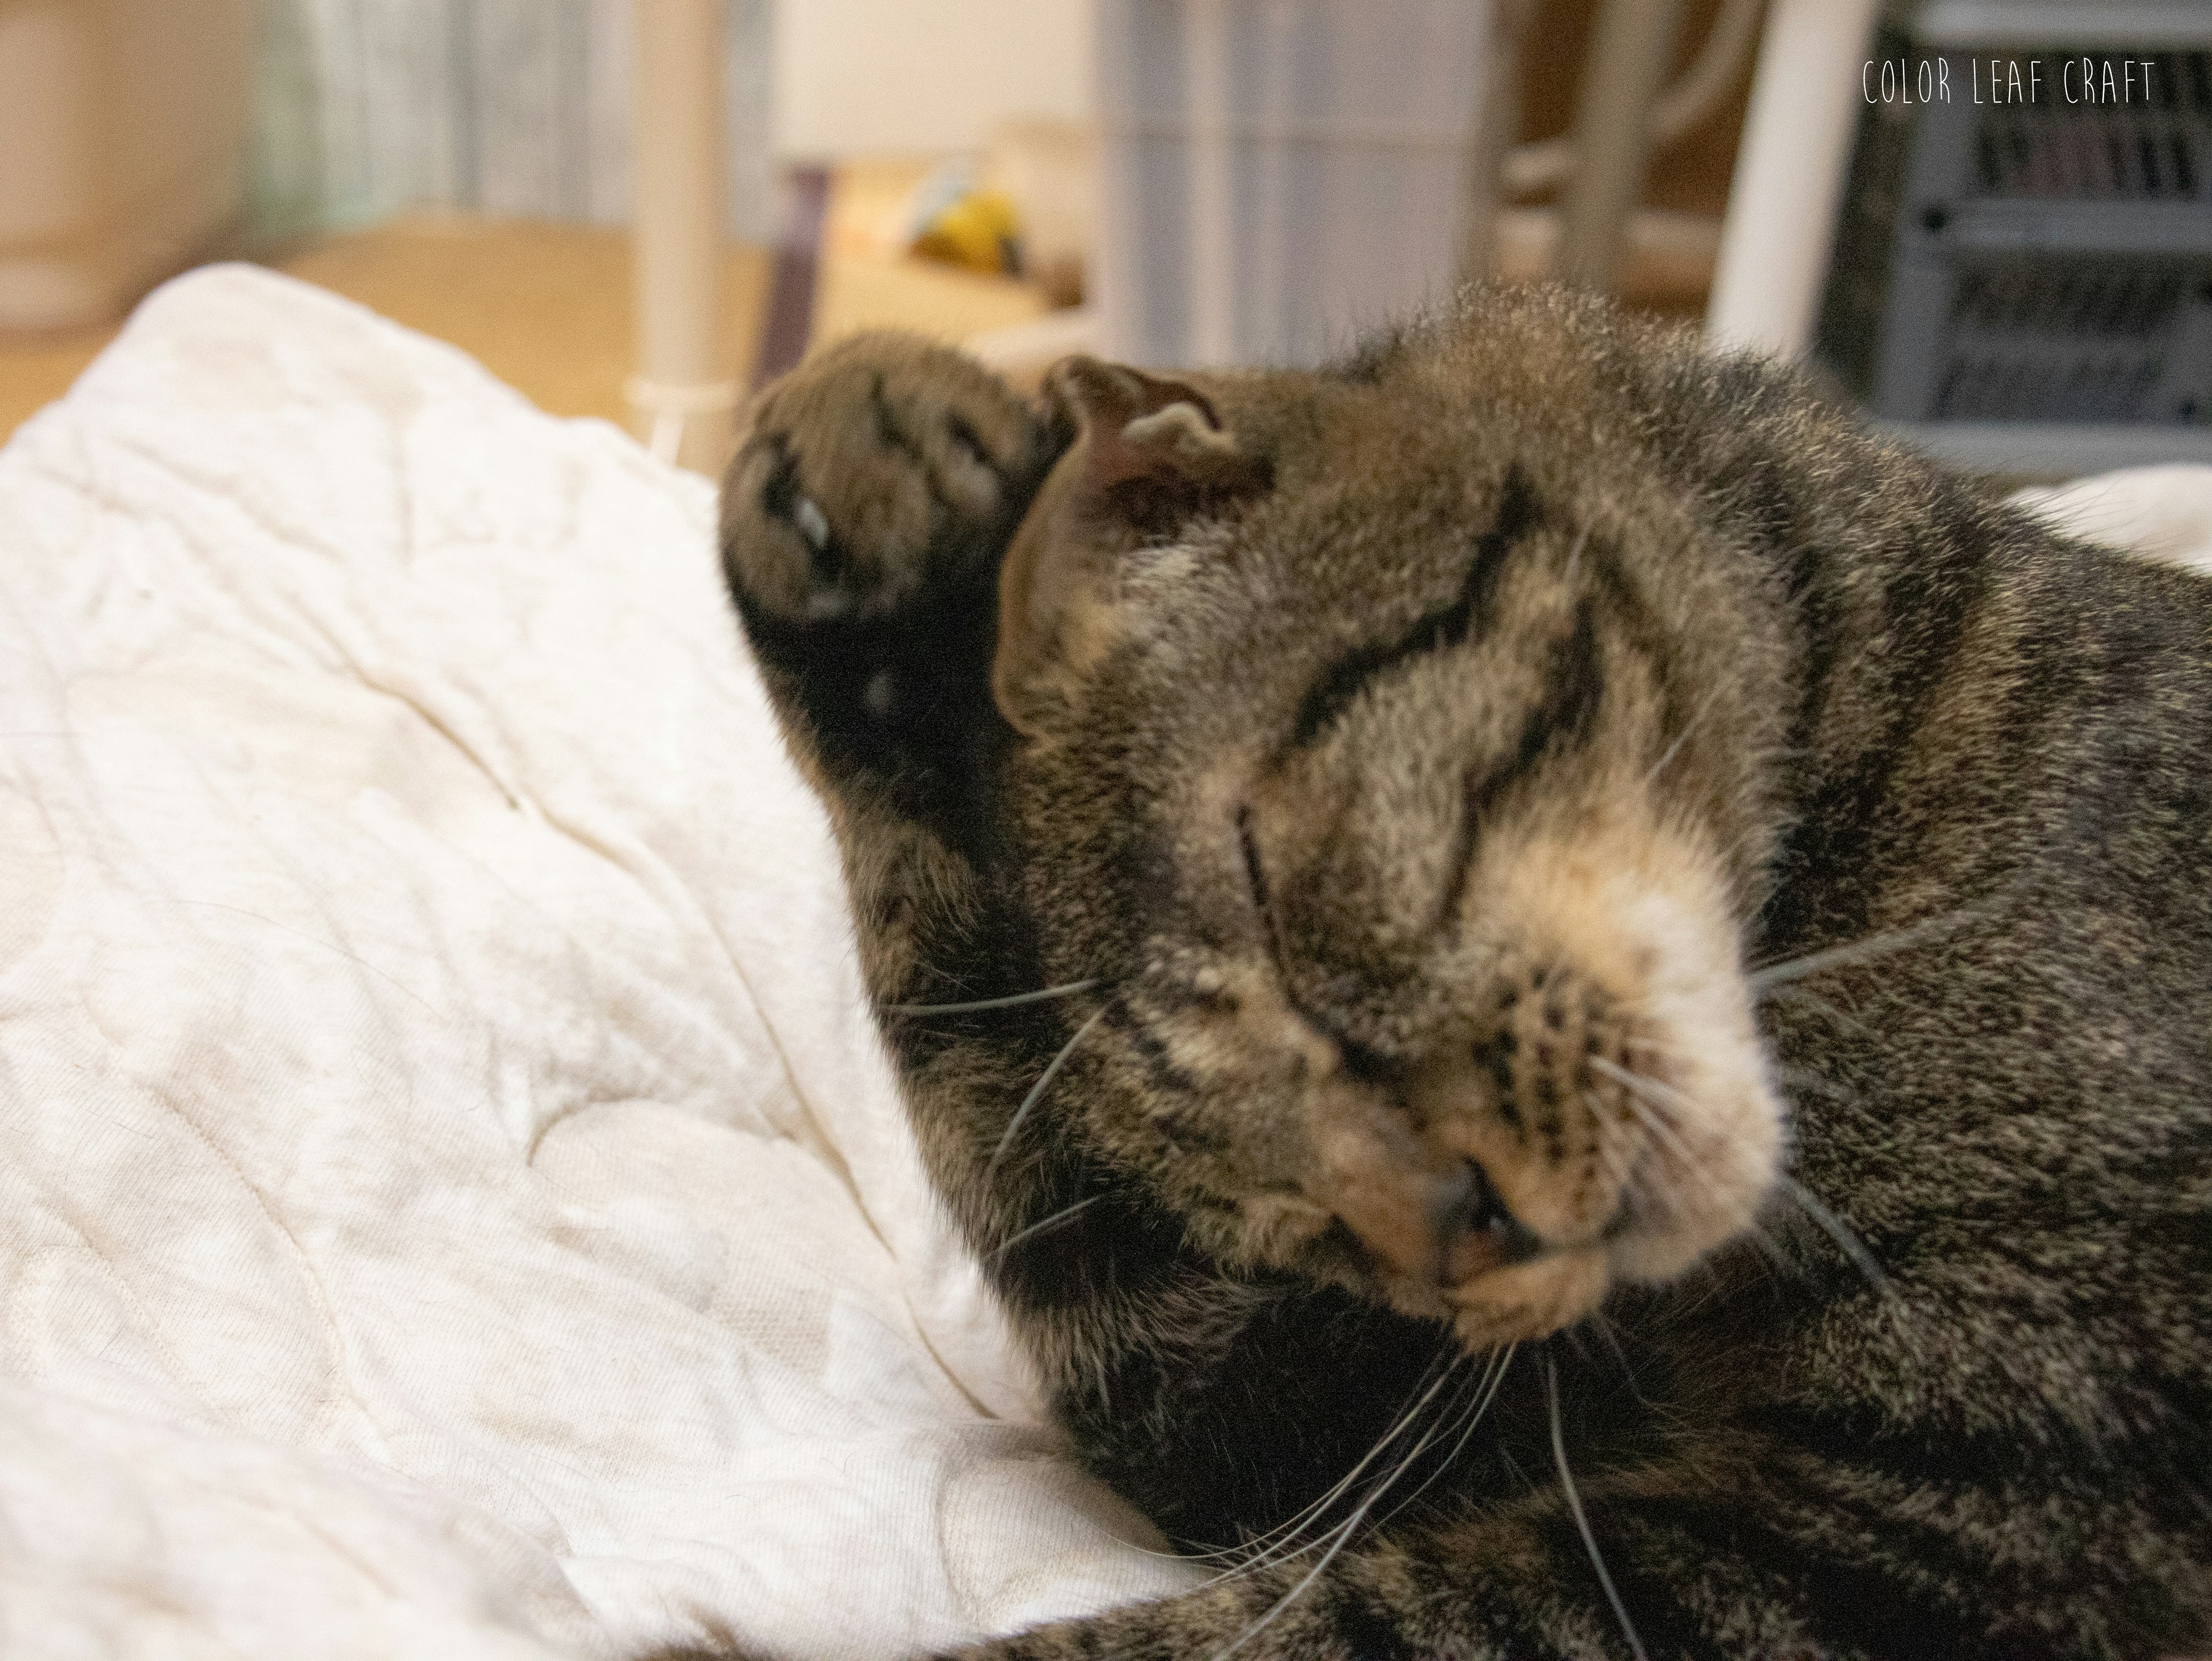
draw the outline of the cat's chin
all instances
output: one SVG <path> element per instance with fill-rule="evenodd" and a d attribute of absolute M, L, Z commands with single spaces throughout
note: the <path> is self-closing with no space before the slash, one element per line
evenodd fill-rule
<path fill-rule="evenodd" d="M 1471 1350 L 1546 1338 L 1596 1313 L 1613 1290 L 1623 1284 L 1653 1285 L 1673 1281 L 1742 1234 L 1741 1229 L 1709 1242 L 1681 1235 L 1624 1235 L 1590 1247 L 1553 1251 L 1529 1262 L 1491 1269 L 1454 1286 L 1389 1273 L 1378 1277 L 1371 1294 L 1401 1314 L 1449 1323 L 1462 1345 Z"/>
<path fill-rule="evenodd" d="M 1475 1349 L 1544 1338 L 1595 1312 L 1613 1284 L 1607 1251 L 1601 1247 L 1553 1253 L 1535 1261 L 1491 1271 L 1458 1287 L 1444 1288 L 1442 1296 L 1455 1335 L 1466 1348 Z"/>

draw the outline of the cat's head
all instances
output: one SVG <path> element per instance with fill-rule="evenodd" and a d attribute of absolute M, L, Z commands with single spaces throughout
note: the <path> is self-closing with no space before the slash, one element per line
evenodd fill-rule
<path fill-rule="evenodd" d="M 1008 788 L 1048 974 L 1099 982 L 1100 1018 L 1082 1040 L 1091 1086 L 1065 1093 L 1085 1145 L 1183 1216 L 1194 1241 L 1227 1262 L 1299 1271 L 1455 1323 L 1470 1345 L 1542 1335 L 1589 1313 L 1614 1284 L 1668 1280 L 1753 1225 L 1782 1166 L 1786 1125 L 1754 1025 L 1743 939 L 1778 826 L 1759 782 L 1778 735 L 1776 645 L 1761 632 L 1753 568 L 1639 466 L 1635 434 L 1606 431 L 1573 361 L 1472 342 L 1335 376 L 1281 374 L 1169 381 L 1084 359 L 1058 368 L 1048 392 L 1073 439 L 1004 563 L 994 697 L 1019 735 Z"/>

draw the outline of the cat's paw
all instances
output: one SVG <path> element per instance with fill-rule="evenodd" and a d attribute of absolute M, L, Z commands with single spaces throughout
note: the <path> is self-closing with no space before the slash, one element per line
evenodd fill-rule
<path fill-rule="evenodd" d="M 971 581 L 981 566 L 992 573 L 1052 457 L 1046 426 L 1030 407 L 970 357 L 912 336 L 874 332 L 822 351 L 773 386 L 754 409 L 751 432 L 725 477 L 721 545 L 727 577 L 742 608 L 791 626 L 862 624 L 912 606 L 936 588 Z"/>
<path fill-rule="evenodd" d="M 995 727 L 989 682 L 997 624 L 999 572 L 1006 551 L 1065 436 L 978 363 L 952 350 L 909 336 L 879 334 L 859 337 L 815 356 L 769 389 L 755 410 L 752 430 L 725 478 L 722 519 L 723 564 L 749 640 L 798 753 L 824 768 L 823 784 L 862 776 L 902 791 L 907 811 L 926 814 L 956 798 Z"/>

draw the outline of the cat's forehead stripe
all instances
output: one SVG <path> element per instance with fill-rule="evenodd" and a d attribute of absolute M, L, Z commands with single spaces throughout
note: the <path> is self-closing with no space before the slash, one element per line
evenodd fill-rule
<path fill-rule="evenodd" d="M 1304 748 L 1334 723 L 1371 681 L 1386 671 L 1412 658 L 1457 647 L 1480 636 L 1506 557 L 1515 545 L 1542 521 L 1541 509 L 1527 475 L 1516 466 L 1505 474 L 1498 515 L 1491 529 L 1477 539 L 1474 556 L 1456 599 L 1422 617 L 1392 642 L 1358 646 L 1335 660 L 1320 677 L 1301 702 L 1286 750 Z"/>

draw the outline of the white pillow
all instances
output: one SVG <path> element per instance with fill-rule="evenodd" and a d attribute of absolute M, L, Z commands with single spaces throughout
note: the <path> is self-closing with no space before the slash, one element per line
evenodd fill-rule
<path fill-rule="evenodd" d="M 2015 503 L 2042 514 L 2067 534 L 2126 548 L 2151 557 L 2212 574 L 2212 465 L 2172 464 L 2117 471 L 2061 485 L 2022 490 L 2013 498 Z"/>
<path fill-rule="evenodd" d="M 459 354 L 286 278 L 232 267 L 193 274 L 149 299 L 117 344 L 0 456 L 0 1646 L 20 1656 L 609 1656 L 721 1631 L 793 1657 L 902 1654 L 1190 1584 L 1139 1521 L 1058 1453 L 999 1320 L 927 1189 L 860 994 L 842 887 L 821 812 L 787 764 L 718 581 L 708 485 L 659 466 L 610 427 L 547 419 Z"/>

